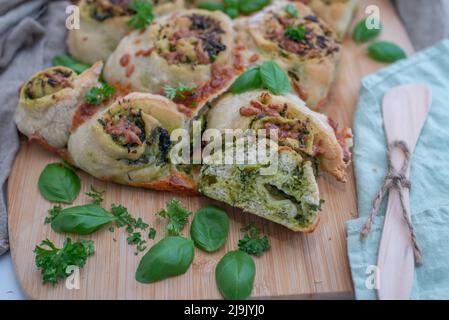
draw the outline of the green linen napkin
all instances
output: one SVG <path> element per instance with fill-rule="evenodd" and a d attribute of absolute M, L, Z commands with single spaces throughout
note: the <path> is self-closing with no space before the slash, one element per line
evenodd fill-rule
<path fill-rule="evenodd" d="M 412 158 L 410 179 L 412 183 L 410 194 L 412 220 L 423 255 L 423 265 L 416 267 L 412 295 L 412 299 L 449 299 L 449 40 L 445 40 L 430 48 L 415 54 L 407 60 L 402 60 L 363 79 L 358 105 L 353 124 L 355 138 L 354 163 L 357 185 L 359 218 L 347 222 L 348 255 L 357 299 L 376 299 L 373 273 L 376 265 L 378 248 L 386 205 L 385 199 L 373 226 L 372 230 L 367 239 L 361 240 L 359 235 L 360 229 L 370 211 L 373 198 L 381 185 L 387 172 L 386 141 L 381 110 L 381 104 L 384 94 L 393 87 L 401 84 L 422 83 L 431 87 L 433 99 L 431 109 Z"/>

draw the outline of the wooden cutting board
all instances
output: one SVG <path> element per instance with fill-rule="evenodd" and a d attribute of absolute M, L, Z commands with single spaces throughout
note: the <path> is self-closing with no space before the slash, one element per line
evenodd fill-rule
<path fill-rule="evenodd" d="M 325 200 L 319 226 L 313 234 L 306 235 L 292 232 L 283 227 L 224 205 L 230 217 L 230 233 L 226 246 L 214 254 L 208 254 L 196 249 L 194 261 L 187 274 L 153 284 L 139 284 L 134 279 L 135 270 L 142 255 L 134 256 L 134 248 L 126 244 L 126 234 L 123 229 L 111 233 L 106 229 L 86 238 L 94 240 L 97 251 L 80 272 L 80 289 L 68 290 L 62 281 L 58 286 L 42 285 L 40 272 L 35 268 L 33 248 L 47 237 L 60 247 L 66 237 L 52 231 L 49 225 L 44 225 L 44 218 L 51 205 L 40 196 L 37 187 L 38 176 L 48 163 L 58 161 L 56 157 L 34 144 L 30 144 L 23 139 L 8 183 L 9 211 L 9 230 L 12 256 L 17 276 L 24 292 L 34 299 L 213 299 L 221 297 L 215 285 L 214 270 L 219 259 L 228 251 L 236 249 L 238 240 L 242 237 L 240 228 L 253 221 L 270 239 L 272 249 L 260 258 L 255 258 L 257 271 L 252 298 L 350 298 L 353 294 L 352 284 L 346 251 L 345 221 L 357 217 L 355 184 L 352 167 L 348 169 L 349 178 L 347 184 L 342 184 L 327 176 L 319 178 L 320 194 Z M 384 66 L 369 59 L 366 55 L 366 45 L 356 46 L 348 36 L 344 43 L 343 55 L 337 80 L 330 97 L 330 102 L 323 110 L 341 125 L 351 126 L 362 77 Z M 101 182 L 79 171 L 82 181 L 82 190 L 75 204 L 85 204 L 88 200 L 84 195 L 92 183 L 98 190 L 106 190 L 105 206 L 115 203 L 125 205 L 131 213 L 142 218 L 157 230 L 156 240 L 150 240 L 150 246 L 164 235 L 164 221 L 160 221 L 154 214 L 174 195 Z M 363 16 L 366 6 L 373 4 L 379 6 L 383 27 L 382 38 L 393 41 L 403 47 L 409 54 L 413 51 L 405 31 L 388 0 L 361 1 L 355 22 Z M 212 201 L 202 197 L 178 197 L 193 212 Z M 188 236 L 188 227 L 184 233 Z"/>

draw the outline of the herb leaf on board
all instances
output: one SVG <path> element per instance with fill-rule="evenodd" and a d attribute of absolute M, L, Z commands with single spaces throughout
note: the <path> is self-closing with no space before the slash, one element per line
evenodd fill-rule
<path fill-rule="evenodd" d="M 46 166 L 39 177 L 38 184 L 38 188 L 42 196 L 47 200 L 53 202 L 71 204 L 77 197 L 80 191 L 80 179 L 73 170 L 61 163 L 54 163 Z"/>
<path fill-rule="evenodd" d="M 116 217 L 101 207 L 95 204 L 89 204 L 87 205 L 77 206 L 64 209 L 52 220 L 51 225 L 53 230 L 59 233 L 70 233 L 84 235 L 90 234 L 96 231 L 115 220 L 116 220 Z"/>
<path fill-rule="evenodd" d="M 142 258 L 136 271 L 135 278 L 139 283 L 151 283 L 183 274 L 187 271 L 193 261 L 194 253 L 194 246 L 193 241 L 179 236 L 170 236 L 163 239 L 150 248 L 150 249 Z"/>
<path fill-rule="evenodd" d="M 398 60 L 406 58 L 406 54 L 402 48 L 395 44 L 391 42 L 385 41 L 378 41 L 373 43 L 368 46 L 368 53 L 370 57 L 377 61 L 387 63 L 392 63 Z"/>
<path fill-rule="evenodd" d="M 227 240 L 229 228 L 229 220 L 225 210 L 213 205 L 208 205 L 197 211 L 192 222 L 190 230 L 190 234 L 195 243 L 196 246 L 207 252 L 214 252 L 221 248 Z"/>
<path fill-rule="evenodd" d="M 216 283 L 219 290 L 225 299 L 239 300 L 246 299 L 250 296 L 253 288 L 256 271 L 254 260 L 247 253 L 240 251 L 230 251 L 219 262 L 215 270 Z"/>
<path fill-rule="evenodd" d="M 375 38 L 381 33 L 382 27 L 379 23 L 380 28 L 375 28 L 369 29 L 367 26 L 367 18 L 365 18 L 357 23 L 353 30 L 352 36 L 353 40 L 357 43 L 361 43 L 366 42 Z"/>

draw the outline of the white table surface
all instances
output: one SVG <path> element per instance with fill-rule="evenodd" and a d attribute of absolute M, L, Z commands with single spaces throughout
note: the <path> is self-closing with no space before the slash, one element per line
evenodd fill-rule
<path fill-rule="evenodd" d="M 27 299 L 21 290 L 21 289 L 16 277 L 15 272 L 13 268 L 11 257 L 9 253 L 5 253 L 7 254 L 0 256 L 0 300 L 10 300 Z"/>

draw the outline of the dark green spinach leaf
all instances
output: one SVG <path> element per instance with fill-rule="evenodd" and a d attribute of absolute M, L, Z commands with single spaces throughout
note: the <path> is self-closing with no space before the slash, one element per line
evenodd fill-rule
<path fill-rule="evenodd" d="M 229 228 L 229 220 L 226 212 L 222 209 L 213 205 L 209 205 L 197 211 L 191 225 L 190 232 L 191 236 L 197 247 L 207 252 L 214 252 L 221 248 L 225 243 L 227 239 Z"/>
<path fill-rule="evenodd" d="M 254 260 L 246 253 L 239 251 L 230 251 L 219 262 L 215 270 L 216 283 L 220 292 L 225 299 L 239 300 L 248 298 L 251 294 L 253 287 L 256 272 Z"/>
<path fill-rule="evenodd" d="M 80 179 L 75 172 L 63 164 L 59 163 L 54 163 L 46 166 L 46 167 L 41 174 L 38 181 L 38 187 L 41 194 L 46 200 L 53 202 L 71 204 L 77 197 L 80 191 Z"/>
<path fill-rule="evenodd" d="M 183 274 L 187 271 L 193 261 L 194 253 L 194 246 L 193 241 L 179 236 L 169 237 L 163 239 L 152 247 L 142 258 L 137 269 L 135 276 L 136 280 L 141 283 L 151 283 Z"/>
<path fill-rule="evenodd" d="M 54 231 L 61 233 L 70 233 L 84 235 L 90 234 L 98 230 L 104 226 L 117 219 L 115 216 L 96 204 L 87 204 L 89 205 L 78 206 L 67 208 L 63 210 L 52 219 L 51 226 Z"/>

